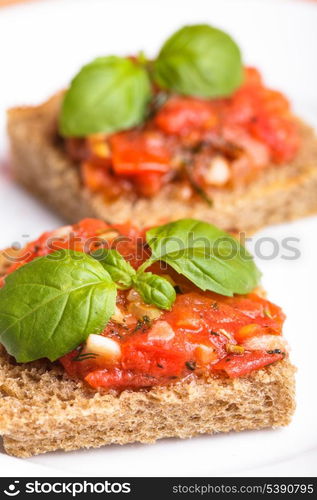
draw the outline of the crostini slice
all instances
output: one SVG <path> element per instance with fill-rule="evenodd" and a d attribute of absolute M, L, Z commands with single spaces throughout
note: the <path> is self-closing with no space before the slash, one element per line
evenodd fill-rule
<path fill-rule="evenodd" d="M 294 411 L 294 368 L 289 359 L 287 345 L 282 335 L 284 315 L 281 309 L 267 300 L 258 285 L 259 274 L 252 260 L 235 239 L 211 225 L 193 220 L 184 220 L 151 229 L 145 233 L 129 225 L 110 225 L 97 219 L 86 219 L 77 224 L 44 234 L 21 250 L 18 256 L 5 252 L 2 259 L 2 287 L 0 291 L 0 388 L 0 430 L 6 451 L 15 456 L 25 457 L 58 449 L 71 450 L 114 443 L 151 442 L 166 437 L 190 437 L 201 434 L 287 426 Z M 175 243 L 182 245 L 180 254 L 175 251 Z M 237 251 L 228 258 L 228 249 Z M 204 269 L 204 273 L 196 273 L 198 267 Z"/>
<path fill-rule="evenodd" d="M 229 35 L 208 25 L 184 26 L 167 40 L 156 58 L 150 61 L 145 58 L 108 56 L 97 59 L 84 66 L 71 82 L 70 87 L 40 106 L 10 109 L 8 115 L 8 129 L 12 154 L 12 167 L 15 179 L 72 223 L 83 217 L 98 217 L 113 223 L 121 223 L 132 219 L 140 228 L 182 218 L 193 217 L 213 223 L 229 231 L 253 231 L 265 225 L 291 220 L 317 211 L 317 140 L 313 129 L 295 116 L 287 99 L 282 93 L 267 87 L 257 69 L 243 66 L 240 49 Z"/>

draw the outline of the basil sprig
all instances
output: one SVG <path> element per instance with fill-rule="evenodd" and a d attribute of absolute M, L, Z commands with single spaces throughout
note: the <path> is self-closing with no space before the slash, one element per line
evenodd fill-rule
<path fill-rule="evenodd" d="M 120 288 L 133 288 L 138 291 L 141 297 L 145 303 L 154 305 L 162 309 L 169 310 L 174 302 L 176 297 L 176 293 L 174 288 L 169 281 L 161 276 L 153 274 L 150 272 L 135 271 L 131 264 L 124 259 L 119 252 L 113 249 L 109 250 L 104 249 L 93 252 L 92 256 L 97 259 L 103 266 Z"/>
<path fill-rule="evenodd" d="M 156 261 L 164 261 L 179 273 L 185 276 L 197 286 L 203 290 L 209 290 L 225 296 L 231 296 L 235 294 L 245 294 L 253 290 L 257 285 L 261 275 L 248 251 L 234 238 L 227 233 L 208 223 L 192 219 L 184 219 L 148 230 L 145 237 L 152 251 L 149 261 L 142 265 L 142 270 Z"/>
<path fill-rule="evenodd" d="M 6 277 L 5 286 L 0 289 L 0 343 L 4 345 L 8 353 L 14 356 L 18 362 L 27 362 L 46 357 L 53 361 L 77 347 L 92 333 L 101 333 L 115 310 L 117 288 L 123 289 L 136 288 L 145 303 L 154 305 L 165 310 L 171 309 L 176 297 L 175 289 L 170 282 L 163 277 L 146 271 L 154 262 L 163 261 L 203 290 L 210 290 L 226 296 L 249 293 L 258 285 L 260 274 L 254 263 L 250 254 L 230 235 L 210 224 L 190 219 L 184 219 L 148 230 L 145 238 L 152 251 L 151 257 L 136 270 L 115 250 L 99 250 L 90 255 L 70 250 L 60 250 L 47 256 L 34 259 Z"/>
<path fill-rule="evenodd" d="M 137 125 L 143 121 L 151 95 L 151 87 L 148 74 L 144 67 L 129 59 L 113 56 L 109 56 L 96 59 L 82 68 L 72 81 L 69 89 L 66 93 L 63 102 L 59 119 L 59 126 L 61 134 L 65 136 L 84 136 L 96 133 L 109 133 L 130 128 Z"/>
<path fill-rule="evenodd" d="M 38 258 L 20 268 L 6 277 L 5 285 L 0 291 L 0 341 L 5 347 L 8 353 L 14 356 L 18 362 L 27 362 L 45 357 L 53 361 L 70 351 L 86 340 L 90 333 L 101 333 L 104 327 L 115 310 L 116 292 L 116 287 L 110 276 L 100 263 L 86 254 L 69 250 L 61 250 L 47 256 Z"/>
<path fill-rule="evenodd" d="M 237 45 L 231 37 L 223 31 L 207 25 L 193 25 L 183 27 L 169 38 L 163 46 L 154 64 L 153 78 L 158 85 L 181 94 L 198 96 L 205 98 L 217 97 L 229 95 L 242 83 L 242 64 L 240 51 Z"/>
<path fill-rule="evenodd" d="M 144 302 L 148 304 L 155 304 L 158 308 L 167 310 L 171 309 L 172 306 L 176 298 L 176 293 L 174 288 L 170 282 L 166 279 L 161 276 L 154 274 L 150 272 L 140 272 L 139 274 L 138 272 L 134 281 L 134 287 L 140 294 Z"/>
<path fill-rule="evenodd" d="M 113 249 L 108 250 L 106 249 L 98 249 L 91 254 L 94 258 L 100 262 L 104 268 L 109 274 L 114 282 L 116 282 L 120 288 L 131 288 L 133 284 L 133 279 L 136 275 L 136 272 L 129 262 L 125 260 L 122 256 L 117 250 Z"/>
<path fill-rule="evenodd" d="M 115 56 L 101 57 L 84 66 L 74 78 L 64 98 L 59 119 L 59 130 L 63 136 L 84 136 L 97 133 L 111 133 L 141 124 L 148 115 L 148 104 L 152 97 L 151 79 L 162 88 L 182 94 L 208 98 L 230 95 L 242 82 L 242 66 L 240 50 L 231 37 L 223 31 L 207 25 L 193 25 L 183 27 L 171 36 L 162 47 L 156 59 L 149 63 L 143 55 L 133 60 Z"/>

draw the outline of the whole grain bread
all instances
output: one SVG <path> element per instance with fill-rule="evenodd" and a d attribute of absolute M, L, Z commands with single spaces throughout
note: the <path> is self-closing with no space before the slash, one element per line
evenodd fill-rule
<path fill-rule="evenodd" d="M 215 373 L 206 378 L 198 378 L 192 375 L 167 387 L 156 387 L 139 391 L 125 390 L 120 393 L 114 391 L 94 390 L 82 381 L 70 378 L 60 364 L 42 360 L 18 365 L 0 343 L 0 432 L 6 452 L 17 457 L 26 457 L 59 449 L 67 451 L 83 448 L 98 447 L 108 444 L 125 444 L 134 442 L 151 443 L 159 439 L 171 437 L 188 438 L 196 435 L 284 426 L 288 424 L 295 409 L 295 369 L 288 358 L 243 377 L 232 379 Z M 4 275 L 16 254 L 15 250 L 9 248 L 0 253 L 0 277 Z M 265 294 L 261 287 L 257 293 Z"/>
<path fill-rule="evenodd" d="M 191 376 L 168 387 L 159 387 L 138 391 L 125 390 L 119 394 L 114 391 L 94 390 L 80 380 L 70 378 L 60 364 L 44 360 L 18 365 L 0 344 L 0 432 L 6 452 L 17 457 L 26 457 L 59 449 L 67 451 L 83 448 L 98 447 L 108 444 L 123 444 L 135 442 L 152 443 L 158 439 L 170 437 L 188 438 L 197 435 L 285 426 L 289 423 L 295 408 L 295 368 L 287 358 L 263 369 L 253 372 L 249 376 L 233 379 L 219 375 L 212 375 L 208 379 Z M 9 262 L 8 251 L 0 255 L 0 275 L 4 273 Z"/>
<path fill-rule="evenodd" d="M 233 379 L 214 375 L 207 379 L 197 379 L 192 376 L 167 387 L 156 387 L 149 390 L 135 391 L 125 390 L 120 394 L 92 390 L 81 381 L 69 378 L 60 365 L 42 361 L 18 365 L 1 349 L 0 357 L 0 433 L 3 437 L 4 447 L 8 453 L 20 457 L 25 457 L 59 449 L 68 451 L 81 448 L 98 447 L 108 444 L 123 444 L 135 442 L 152 443 L 158 439 L 171 437 L 188 438 L 196 435 L 284 426 L 288 424 L 294 409 L 294 366 L 286 359 L 244 377 Z"/>
<path fill-rule="evenodd" d="M 234 189 L 211 189 L 208 194 L 214 200 L 211 208 L 201 198 L 187 200 L 180 197 L 181 189 L 176 181 L 166 186 L 154 198 L 141 198 L 132 193 L 113 202 L 106 202 L 103 196 L 89 192 L 82 184 L 78 166 L 68 158 L 57 136 L 57 119 L 63 94 L 57 94 L 47 102 L 37 107 L 13 108 L 8 113 L 8 129 L 11 145 L 13 170 L 16 180 L 54 209 L 67 220 L 72 223 L 84 217 L 98 217 L 113 223 L 120 223 L 129 220 L 140 226 L 149 226 L 169 220 L 191 217 L 211 222 L 225 229 L 235 231 L 243 230 L 250 232 L 266 225 L 294 219 L 317 211 L 317 139 L 310 127 L 299 121 L 301 140 L 301 148 L 296 158 L 290 164 L 280 166 L 272 165 L 265 169 L 258 179 L 248 186 Z"/>

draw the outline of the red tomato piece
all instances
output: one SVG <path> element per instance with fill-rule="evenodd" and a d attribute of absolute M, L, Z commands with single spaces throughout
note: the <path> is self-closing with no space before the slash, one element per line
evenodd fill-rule
<path fill-rule="evenodd" d="M 230 355 L 226 357 L 217 363 L 212 366 L 213 371 L 223 371 L 231 378 L 243 376 L 248 374 L 253 371 L 264 367 L 275 362 L 284 358 L 284 354 L 280 353 L 270 353 L 266 351 L 254 351 L 250 352 L 246 352 L 240 355 Z"/>
<path fill-rule="evenodd" d="M 153 196 L 160 191 L 164 181 L 164 174 L 156 172 L 146 172 L 146 173 L 134 176 L 134 183 L 139 194 L 142 196 L 150 197 Z"/>
<path fill-rule="evenodd" d="M 250 318 L 252 322 L 256 321 L 259 325 L 276 329 L 280 334 L 285 319 L 285 315 L 280 307 L 261 297 L 254 293 L 244 296 L 236 297 L 224 299 L 225 303 L 238 310 Z"/>
<path fill-rule="evenodd" d="M 214 300 L 200 293 L 191 292 L 178 296 L 172 310 L 165 314 L 165 320 L 169 322 L 174 330 L 186 331 L 195 334 L 204 335 L 209 339 L 210 331 L 215 332 L 222 330 L 233 337 L 240 327 L 249 323 L 250 321 L 246 315 L 240 312 L 238 308 L 234 308 L 224 302 L 222 296 L 220 300 Z M 220 342 L 212 337 L 213 342 Z"/>
<path fill-rule="evenodd" d="M 131 342 L 127 342 L 122 349 L 122 367 L 126 370 L 132 370 L 141 373 L 148 374 L 155 377 L 174 376 L 179 377 L 185 369 L 185 363 L 188 359 L 188 355 L 185 350 L 179 349 L 175 346 L 171 347 L 167 342 L 165 346 L 152 342 L 148 342 L 146 338 L 144 340 L 141 338 Z"/>
<path fill-rule="evenodd" d="M 110 226 L 102 220 L 93 218 L 86 218 L 84 219 L 83 219 L 78 223 L 73 226 L 74 232 L 77 234 L 82 235 L 87 237 L 96 236 L 102 232 L 103 231 L 107 230 Z"/>
<path fill-rule="evenodd" d="M 284 115 L 288 115 L 290 110 L 290 104 L 288 100 L 281 92 L 263 87 L 261 89 L 261 106 L 266 112 L 271 113 L 279 114 L 280 116 Z"/>
<path fill-rule="evenodd" d="M 155 124 L 163 131 L 168 134 L 185 135 L 189 134 L 192 130 L 199 129 L 212 129 L 216 127 L 218 123 L 218 116 L 211 101 L 205 101 L 201 99 L 188 97 L 176 97 L 167 101 L 156 115 L 155 120 Z"/>
<path fill-rule="evenodd" d="M 104 167 L 95 164 L 89 161 L 87 161 L 82 163 L 81 168 L 83 180 L 85 185 L 92 191 L 98 191 L 104 189 L 108 189 L 111 184 L 111 178 L 109 174 L 109 170 Z"/>
<path fill-rule="evenodd" d="M 74 350 L 60 358 L 59 360 L 68 374 L 73 377 L 83 378 L 92 371 L 96 369 L 98 365 L 97 366 L 94 359 L 83 360 L 79 361 L 75 359 L 80 355 L 80 351 Z"/>
<path fill-rule="evenodd" d="M 250 125 L 250 131 L 255 137 L 269 146 L 273 161 L 277 163 L 283 163 L 292 160 L 298 150 L 299 144 L 299 137 L 296 123 L 288 118 L 275 113 L 265 113 L 257 116 L 255 120 Z"/>
<path fill-rule="evenodd" d="M 262 85 L 262 78 L 260 72 L 254 67 L 245 67 L 244 70 L 245 73 L 244 82 L 243 86 Z"/>
<path fill-rule="evenodd" d="M 111 370 L 105 369 L 95 370 L 91 372 L 85 377 L 85 381 L 94 388 L 100 388 L 98 387 L 119 389 L 149 387 L 157 385 L 163 381 L 146 374 L 137 374 L 130 371 L 115 368 Z"/>
<path fill-rule="evenodd" d="M 109 140 L 112 154 L 112 163 L 114 171 L 118 174 L 123 175 L 134 175 L 146 172 L 150 172 L 165 173 L 170 170 L 170 164 L 171 156 L 166 144 L 164 137 L 159 133 L 155 132 L 133 130 L 112 135 Z"/>
<path fill-rule="evenodd" d="M 236 92 L 231 98 L 227 100 L 226 105 L 224 108 L 223 116 L 224 118 L 224 127 L 241 126 L 244 128 L 254 117 L 256 113 L 259 103 L 259 96 L 257 91 L 257 87 L 250 87 L 244 86 L 239 89 Z"/>

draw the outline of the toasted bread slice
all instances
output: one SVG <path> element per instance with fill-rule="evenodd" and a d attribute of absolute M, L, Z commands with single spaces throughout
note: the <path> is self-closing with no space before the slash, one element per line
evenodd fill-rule
<path fill-rule="evenodd" d="M 206 379 L 188 378 L 168 387 L 156 387 L 149 390 L 135 391 L 125 390 L 120 394 L 92 390 L 81 381 L 70 379 L 60 365 L 42 361 L 18 365 L 2 350 L 0 354 L 0 433 L 3 437 L 5 451 L 20 458 L 60 449 L 68 451 L 81 448 L 98 447 L 108 444 L 123 444 L 135 442 L 151 443 L 161 438 L 174 437 L 187 438 L 200 434 L 257 429 L 287 425 L 294 410 L 294 368 L 287 359 L 238 379 L 216 376 Z"/>
<path fill-rule="evenodd" d="M 57 119 L 63 94 L 58 94 L 41 106 L 10 109 L 8 116 L 8 130 L 11 143 L 14 175 L 15 179 L 53 208 L 66 219 L 71 222 L 90 216 L 104 219 L 112 223 L 120 223 L 131 219 L 135 225 L 149 226 L 169 220 L 191 217 L 211 222 L 229 231 L 242 230 L 250 232 L 269 224 L 282 222 L 303 216 L 317 211 L 317 139 L 312 129 L 300 121 L 301 148 L 294 161 L 287 165 L 278 166 L 274 165 L 269 166 L 260 174 L 259 178 L 247 186 L 234 189 L 214 189 L 208 193 L 213 200 L 213 206 L 209 207 L 201 198 L 187 200 L 181 199 L 179 185 L 175 182 L 166 186 L 154 198 L 141 198 L 132 193 L 113 202 L 108 202 L 100 195 L 89 192 L 82 184 L 78 166 L 68 158 L 57 136 Z"/>
<path fill-rule="evenodd" d="M 20 457 L 26 457 L 59 449 L 67 451 L 83 448 L 98 447 L 108 444 L 125 444 L 134 442 L 151 443 L 161 438 L 174 437 L 187 438 L 202 434 L 280 427 L 288 424 L 295 409 L 295 369 L 288 358 L 243 377 L 234 379 L 219 375 L 212 375 L 208 379 L 191 376 L 170 386 L 137 391 L 125 390 L 119 394 L 114 391 L 95 390 L 80 380 L 70 378 L 60 364 L 42 360 L 25 364 L 17 364 L 0 344 L 0 433 L 3 437 L 4 447 L 8 454 Z M 8 260 L 0 255 L 0 275 L 4 273 Z"/>

